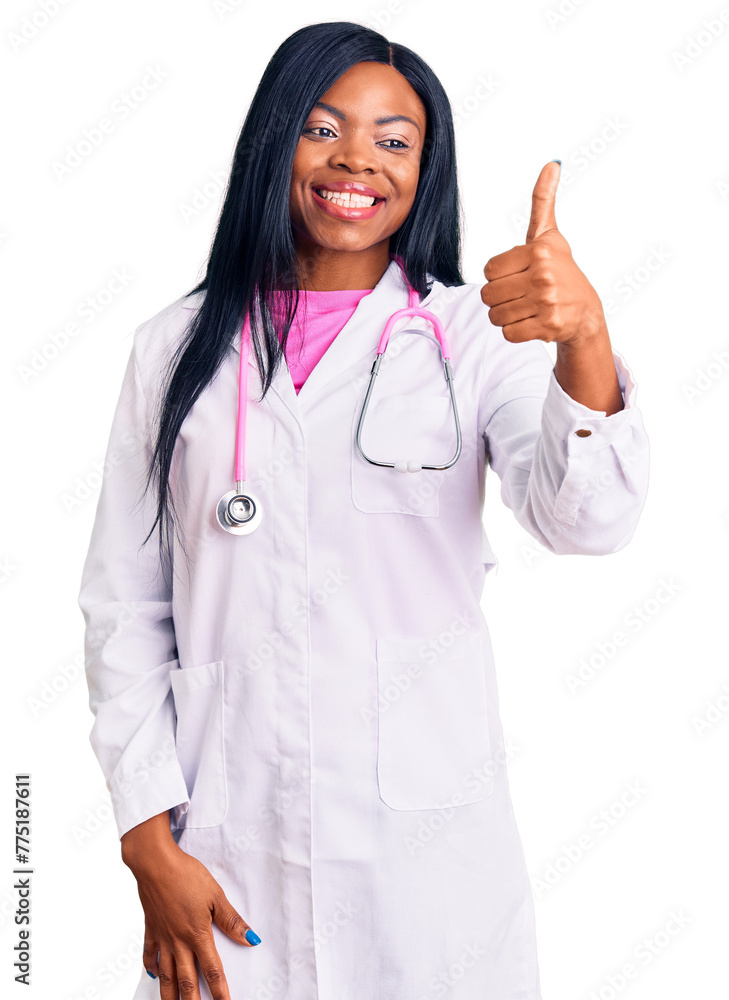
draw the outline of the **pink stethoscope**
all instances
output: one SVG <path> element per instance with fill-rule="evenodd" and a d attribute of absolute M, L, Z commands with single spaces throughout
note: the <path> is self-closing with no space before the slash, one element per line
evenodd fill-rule
<path fill-rule="evenodd" d="M 359 452 L 366 461 L 377 466 L 393 468 L 400 472 L 416 472 L 426 469 L 444 470 L 451 467 L 459 458 L 462 446 L 462 437 L 453 384 L 453 372 L 450 360 L 450 351 L 444 328 L 439 318 L 432 311 L 419 307 L 418 295 L 407 279 L 401 258 L 394 257 L 401 268 L 403 277 L 409 291 L 409 305 L 393 313 L 387 322 L 377 348 L 376 357 L 371 370 L 369 383 L 357 425 L 356 444 Z M 408 317 L 422 317 L 432 325 L 438 342 L 449 392 L 456 433 L 456 450 L 449 462 L 439 465 L 429 465 L 410 460 L 387 462 L 373 460 L 364 453 L 360 441 L 363 423 L 374 385 L 395 322 Z M 250 327 L 248 315 L 241 330 L 238 407 L 235 453 L 235 488 L 222 496 L 216 507 L 217 521 L 224 530 L 232 534 L 241 535 L 250 533 L 260 525 L 263 514 L 260 502 L 250 491 L 245 492 L 245 443 L 248 396 L 248 371 Z M 412 329 L 407 332 L 427 335 L 427 331 Z"/>

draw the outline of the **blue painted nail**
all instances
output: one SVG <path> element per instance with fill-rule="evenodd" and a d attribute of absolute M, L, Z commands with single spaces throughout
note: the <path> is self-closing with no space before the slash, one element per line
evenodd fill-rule
<path fill-rule="evenodd" d="M 255 932 L 249 928 L 246 932 L 245 937 L 248 942 L 253 945 L 257 945 L 261 940 L 259 936 Z"/>
<path fill-rule="evenodd" d="M 555 162 L 559 164 L 561 166 L 562 161 L 558 159 L 555 159 L 550 162 Z"/>
<path fill-rule="evenodd" d="M 155 975 L 148 970 L 146 970 L 148 975 L 152 978 L 154 979 L 158 978 Z"/>

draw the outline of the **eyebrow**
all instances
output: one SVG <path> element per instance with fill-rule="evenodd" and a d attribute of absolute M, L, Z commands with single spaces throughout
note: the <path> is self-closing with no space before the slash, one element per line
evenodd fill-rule
<path fill-rule="evenodd" d="M 406 121 L 412 124 L 420 131 L 418 123 L 408 116 L 400 115 L 385 116 L 375 119 L 374 125 L 382 125 L 397 121 Z M 323 102 L 320 101 L 315 104 L 315 108 L 322 108 L 341 120 L 346 121 L 346 115 L 343 111 Z"/>

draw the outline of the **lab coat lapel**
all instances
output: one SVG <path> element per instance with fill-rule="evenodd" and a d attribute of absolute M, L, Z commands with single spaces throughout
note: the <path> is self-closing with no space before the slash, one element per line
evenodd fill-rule
<path fill-rule="evenodd" d="M 360 300 L 353 314 L 326 351 L 305 381 L 297 395 L 291 376 L 285 364 L 281 364 L 270 386 L 294 416 L 306 409 L 321 389 L 365 356 L 370 355 L 374 361 L 379 340 L 387 321 L 392 313 L 408 305 L 408 291 L 401 271 L 396 261 L 392 259 L 382 277 L 371 293 Z M 198 308 L 204 291 L 188 298 L 184 308 Z M 256 370 L 249 392 L 260 393 L 261 384 Z M 239 336 L 234 341 L 237 363 L 240 347 Z M 255 355 L 251 351 L 248 365 L 256 367 Z M 420 305 L 426 306 L 429 295 Z"/>
<path fill-rule="evenodd" d="M 322 388 L 368 354 L 374 360 L 378 343 L 386 323 L 392 313 L 408 304 L 408 295 L 398 264 L 393 259 L 372 292 L 361 299 L 352 315 L 325 352 L 306 379 L 298 394 L 299 405 L 305 410 Z"/>

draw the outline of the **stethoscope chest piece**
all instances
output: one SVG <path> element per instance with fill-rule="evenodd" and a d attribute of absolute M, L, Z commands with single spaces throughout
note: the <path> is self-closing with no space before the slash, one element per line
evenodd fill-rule
<path fill-rule="evenodd" d="M 235 535 L 245 535 L 251 533 L 262 523 L 262 508 L 255 496 L 249 492 L 243 493 L 235 489 L 225 494 L 220 500 L 216 509 L 216 517 L 221 527 L 228 532 Z"/>

